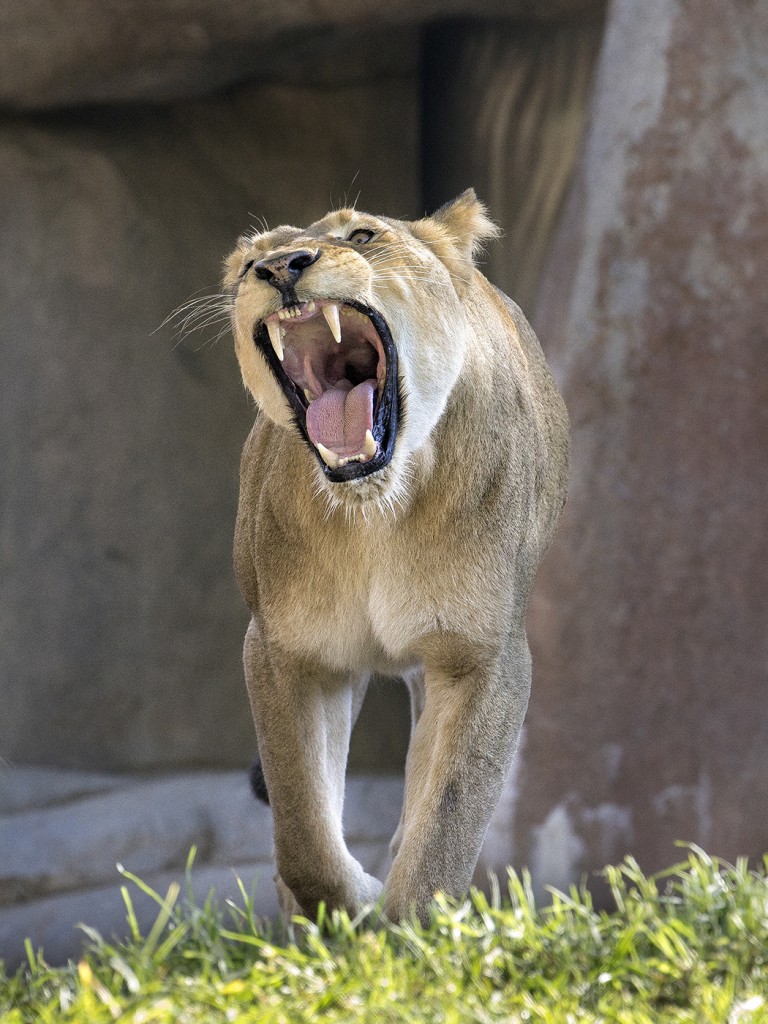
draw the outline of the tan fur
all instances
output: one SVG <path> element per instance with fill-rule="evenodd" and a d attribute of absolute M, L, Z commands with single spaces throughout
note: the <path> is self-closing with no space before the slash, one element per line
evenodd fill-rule
<path fill-rule="evenodd" d="M 523 624 L 536 569 L 552 537 L 566 496 L 567 417 L 533 333 L 518 307 L 489 284 L 472 263 L 477 247 L 496 231 L 471 190 L 429 218 L 409 224 L 348 210 L 335 211 L 307 229 L 284 228 L 240 240 L 226 267 L 225 287 L 232 293 L 235 342 L 243 378 L 262 411 L 244 448 L 235 547 L 236 572 L 252 615 L 245 646 L 245 669 L 262 762 L 274 814 L 277 867 L 282 880 L 306 913 L 313 914 L 321 900 L 353 911 L 382 896 L 384 914 L 397 920 L 413 906 L 422 917 L 436 889 L 459 897 L 467 890 L 488 822 L 516 746 L 530 687 L 530 660 Z M 332 484 L 294 425 L 288 403 L 253 338 L 254 326 L 281 305 L 274 287 L 241 270 L 249 260 L 320 244 L 323 255 L 298 279 L 298 300 L 335 298 L 362 302 L 384 315 L 397 347 L 405 411 L 390 465 L 361 480 Z M 414 720 L 406 774 L 406 795 L 390 873 L 384 885 L 364 873 L 343 844 L 341 817 L 349 735 L 371 673 L 402 674 L 411 686 Z M 356 227 L 377 231 L 372 243 L 355 250 L 343 242 Z"/>

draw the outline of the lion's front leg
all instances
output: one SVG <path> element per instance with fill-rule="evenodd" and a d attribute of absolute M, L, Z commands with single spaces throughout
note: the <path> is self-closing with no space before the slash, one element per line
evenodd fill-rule
<path fill-rule="evenodd" d="M 314 916 L 321 901 L 331 908 L 342 907 L 354 914 L 362 905 L 377 900 L 382 884 L 364 871 L 345 846 L 342 829 L 342 814 L 346 766 L 350 734 L 364 681 L 299 661 L 273 649 L 266 650 L 257 622 L 253 619 L 246 635 L 244 657 L 246 679 L 257 733 L 259 753 L 273 813 L 276 863 L 279 876 L 307 915 Z"/>
<path fill-rule="evenodd" d="M 425 704 L 411 741 L 407 765 L 406 791 L 407 795 L 400 846 L 385 886 L 383 913 L 397 921 L 414 909 L 423 920 L 436 890 L 461 898 L 468 890 L 491 815 L 498 800 L 517 742 L 530 693 L 530 657 L 524 636 L 520 635 L 491 657 L 474 652 L 467 657 L 468 645 L 435 644 L 425 659 Z"/>

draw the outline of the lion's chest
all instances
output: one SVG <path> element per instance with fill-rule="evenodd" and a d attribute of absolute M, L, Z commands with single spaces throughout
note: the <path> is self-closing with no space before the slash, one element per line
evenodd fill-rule
<path fill-rule="evenodd" d="M 430 614 L 420 574 L 402 565 L 402 553 L 385 535 L 372 540 L 351 535 L 342 539 L 306 538 L 288 562 L 275 553 L 260 560 L 258 571 L 261 609 L 269 634 L 284 650 L 340 670 L 400 673 L 415 664 L 414 645 L 430 626 Z"/>

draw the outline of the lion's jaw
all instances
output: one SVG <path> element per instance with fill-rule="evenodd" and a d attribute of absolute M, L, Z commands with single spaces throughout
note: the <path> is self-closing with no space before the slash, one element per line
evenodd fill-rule
<path fill-rule="evenodd" d="M 430 464 L 430 439 L 463 366 L 469 335 L 463 308 L 448 268 L 405 224 L 341 210 L 307 229 L 281 228 L 268 234 L 242 239 L 229 261 L 226 283 L 234 295 L 233 322 L 237 353 L 245 383 L 265 415 L 280 426 L 303 435 L 307 458 L 313 460 L 318 487 L 331 506 L 394 508 L 405 501 L 411 481 Z M 297 278 L 288 306 L 282 293 L 252 271 L 287 254 L 307 251 L 314 260 Z M 348 238 L 375 232 L 376 242 L 359 248 L 349 243 Z"/>

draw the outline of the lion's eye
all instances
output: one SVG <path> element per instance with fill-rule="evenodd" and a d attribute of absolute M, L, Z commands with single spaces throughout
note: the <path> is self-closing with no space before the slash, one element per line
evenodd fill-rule
<path fill-rule="evenodd" d="M 251 259 L 245 263 L 241 269 L 239 276 L 241 278 L 245 276 L 254 264 L 255 260 Z"/>
<path fill-rule="evenodd" d="M 356 245 L 362 245 L 371 241 L 375 235 L 374 231 L 366 229 L 355 229 L 348 237 L 348 241 Z"/>

